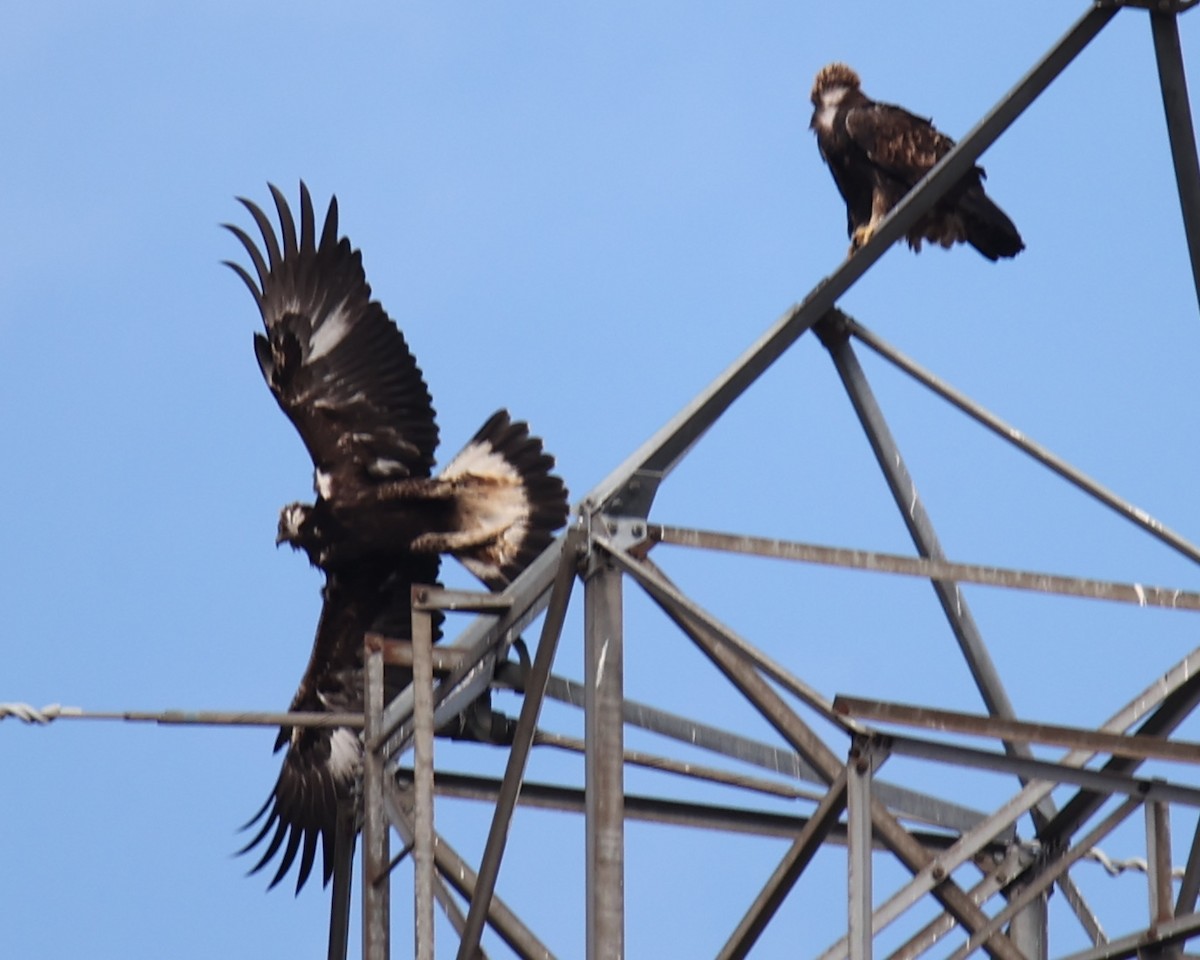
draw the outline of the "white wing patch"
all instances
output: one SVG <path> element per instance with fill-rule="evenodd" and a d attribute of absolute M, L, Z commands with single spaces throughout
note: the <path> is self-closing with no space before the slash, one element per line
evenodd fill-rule
<path fill-rule="evenodd" d="M 340 343 L 351 330 L 350 315 L 345 308 L 346 301 L 344 299 L 320 321 L 310 337 L 307 362 L 312 362 L 326 355 Z"/>
<path fill-rule="evenodd" d="M 452 482 L 458 490 L 459 531 L 446 538 L 449 549 L 485 546 L 483 551 L 471 550 L 473 563 L 469 563 L 465 556 L 460 558 L 472 571 L 482 576 L 491 561 L 496 567 L 487 571 L 487 575 L 498 574 L 501 566 L 516 557 L 529 531 L 530 504 L 521 474 L 489 441 L 469 444 L 449 463 L 440 478 Z"/>
<path fill-rule="evenodd" d="M 330 749 L 329 768 L 334 777 L 340 779 L 349 779 L 357 776 L 361 761 L 361 746 L 359 738 L 354 732 L 345 728 L 337 728 L 332 731 L 330 738 Z"/>
<path fill-rule="evenodd" d="M 327 472 L 317 469 L 314 473 L 314 486 L 319 496 L 326 501 L 332 499 L 333 479 L 331 474 Z"/>
<path fill-rule="evenodd" d="M 454 480 L 469 475 L 520 484 L 520 475 L 513 465 L 501 454 L 496 452 L 490 441 L 469 443 L 446 467 L 442 473 L 443 479 Z"/>
<path fill-rule="evenodd" d="M 383 478 L 399 476 L 403 477 L 408 475 L 408 469 L 403 463 L 394 459 L 381 457 L 374 460 L 367 466 L 367 473 L 372 476 Z"/>

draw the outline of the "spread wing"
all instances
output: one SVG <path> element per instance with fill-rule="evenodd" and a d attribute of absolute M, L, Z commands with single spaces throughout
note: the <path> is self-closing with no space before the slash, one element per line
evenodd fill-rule
<path fill-rule="evenodd" d="M 300 855 L 296 892 L 302 888 L 313 868 L 319 846 L 322 853 L 323 884 L 332 876 L 336 830 L 340 810 L 355 816 L 357 786 L 361 768 L 362 746 L 358 731 L 350 728 L 283 728 L 275 749 L 287 748 L 279 776 L 269 798 L 246 827 L 262 822 L 255 837 L 238 853 L 245 853 L 266 841 L 266 848 L 250 873 L 259 872 L 283 850 L 270 887 L 278 885 Z M 289 709 L 293 711 L 332 712 L 361 712 L 363 708 L 362 644 L 364 631 L 372 630 L 397 639 L 411 639 L 411 586 L 415 583 L 437 583 L 439 556 L 406 556 L 402 562 L 357 568 L 330 575 L 324 591 L 324 602 L 310 661 Z M 399 668 L 386 668 L 385 683 L 390 698 L 411 681 L 411 673 Z"/>
<path fill-rule="evenodd" d="M 435 547 L 451 553 L 492 590 L 499 591 L 512 581 L 548 546 L 568 516 L 568 493 L 561 479 L 552 473 L 554 458 L 544 451 L 541 439 L 531 435 L 525 421 L 512 422 L 505 409 L 493 414 L 458 455 L 445 467 L 438 479 L 452 490 L 456 504 L 454 533 L 424 537 Z"/>
<path fill-rule="evenodd" d="M 893 105 L 870 102 L 847 111 L 844 127 L 852 139 L 874 165 L 891 177 L 911 188 L 954 146 L 954 141 L 937 130 L 930 121 Z"/>
<path fill-rule="evenodd" d="M 261 232 L 265 256 L 248 234 L 236 225 L 225 225 L 245 247 L 258 279 L 238 263 L 225 262 L 247 283 L 262 316 L 266 334 L 255 334 L 255 351 L 262 373 L 277 402 L 298 430 L 319 474 L 368 483 L 379 478 L 429 477 L 438 440 L 435 414 L 426 384 L 400 330 L 372 297 L 358 252 L 345 237 L 338 240 L 337 201 L 332 199 L 318 240 L 313 209 L 307 186 L 300 182 L 301 220 L 299 233 L 284 196 L 274 185 L 270 185 L 282 231 L 282 247 L 269 219 L 254 202 L 240 198 Z"/>

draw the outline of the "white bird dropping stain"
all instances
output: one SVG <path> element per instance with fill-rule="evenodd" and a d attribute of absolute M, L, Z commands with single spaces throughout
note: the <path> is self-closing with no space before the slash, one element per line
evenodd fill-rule
<path fill-rule="evenodd" d="M 609 646 L 609 640 L 606 639 L 601 648 L 597 668 L 595 685 L 597 688 L 602 685 Z"/>

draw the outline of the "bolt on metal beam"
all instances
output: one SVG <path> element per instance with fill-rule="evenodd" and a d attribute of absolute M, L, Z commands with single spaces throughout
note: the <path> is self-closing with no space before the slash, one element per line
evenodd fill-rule
<path fill-rule="evenodd" d="M 1009 739 L 1016 742 L 1049 744 L 1125 757 L 1171 760 L 1186 763 L 1200 763 L 1200 743 L 1123 735 L 1064 725 L 1029 722 L 929 707 L 925 707 L 839 695 L 834 702 L 835 707 L 856 718 L 977 736 Z"/>
<path fill-rule="evenodd" d="M 1058 960 L 1129 960 L 1142 957 L 1144 952 L 1153 947 L 1182 943 L 1200 932 L 1200 914 L 1192 913 L 1167 922 L 1111 941 L 1087 950 L 1060 957 Z"/>
<path fill-rule="evenodd" d="M 1136 732 L 1138 736 L 1147 738 L 1166 737 L 1200 704 L 1200 675 L 1191 675 L 1171 691 L 1144 721 Z M 1103 794 L 1084 788 L 1077 792 L 1063 807 L 1048 824 L 1039 830 L 1039 839 L 1048 844 L 1059 844 L 1065 841 L 1102 806 L 1106 798 Z M 1101 766 L 1100 771 L 1131 774 L 1142 764 L 1141 759 L 1115 756 Z"/>
<path fill-rule="evenodd" d="M 1132 814 L 1141 804 L 1141 799 L 1132 797 L 1127 799 L 1073 847 L 1054 860 L 1047 862 L 1043 869 L 1029 879 L 1018 894 L 1014 896 L 1004 908 L 995 915 L 983 929 L 973 933 L 965 944 L 951 956 L 948 960 L 966 960 L 974 950 L 985 944 L 986 938 L 1000 931 L 1002 927 L 1052 884 L 1059 875 L 1066 872 L 1070 866 L 1089 851 L 1102 839 Z"/>
<path fill-rule="evenodd" d="M 871 960 L 873 939 L 872 917 L 873 909 L 872 858 L 873 854 L 871 805 L 873 800 L 871 788 L 877 750 L 868 738 L 856 737 L 846 769 L 847 791 L 848 862 L 848 935 L 851 960 Z"/>
<path fill-rule="evenodd" d="M 967 891 L 973 902 L 982 905 L 1002 890 L 1010 882 L 1011 878 L 1021 872 L 1026 855 L 1023 844 L 1012 844 L 1001 858 L 995 861 L 976 885 Z M 928 923 L 907 941 L 889 955 L 888 960 L 914 960 L 938 944 L 958 924 L 952 916 L 944 912 Z M 822 960 L 834 955 L 831 951 L 827 951 Z"/>

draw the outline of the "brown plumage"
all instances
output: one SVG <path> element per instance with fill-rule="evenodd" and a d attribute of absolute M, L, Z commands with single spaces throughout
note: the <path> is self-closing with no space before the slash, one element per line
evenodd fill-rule
<path fill-rule="evenodd" d="M 287 542 L 324 572 L 323 606 L 310 659 L 289 709 L 319 712 L 362 712 L 363 632 L 411 639 L 411 585 L 437 582 L 441 553 L 452 554 L 492 589 L 503 589 L 550 543 L 568 515 L 567 492 L 540 440 L 502 410 L 492 415 L 438 476 L 432 476 L 438 434 L 432 402 L 421 372 L 401 332 L 371 294 L 359 253 L 338 231 L 337 203 L 332 199 L 319 235 L 310 194 L 301 182 L 299 228 L 281 191 L 271 186 L 281 233 L 255 203 L 242 200 L 262 236 L 261 246 L 239 227 L 227 226 L 244 247 L 254 271 L 229 263 L 251 291 L 265 327 L 254 339 L 255 355 L 269 389 L 304 441 L 314 464 L 315 503 L 285 506 L 279 521 L 277 543 Z M 357 732 L 343 728 L 282 729 L 275 750 L 287 748 L 276 785 L 252 823 L 262 822 L 244 851 L 266 844 L 255 871 L 280 855 L 272 887 L 299 861 L 297 892 L 309 877 L 321 848 L 324 881 L 330 880 L 338 813 L 354 809 L 363 748 Z M 384 673 L 389 697 L 412 681 L 408 670 L 389 666 Z"/>
<path fill-rule="evenodd" d="M 832 63 L 819 70 L 810 95 L 814 110 L 810 126 L 816 135 L 820 151 L 847 206 L 847 229 L 853 253 L 870 239 L 878 224 L 918 181 L 954 146 L 954 141 L 937 130 L 930 121 L 893 105 L 872 101 L 862 91 L 858 75 L 844 63 Z M 918 252 L 924 240 L 946 248 L 967 241 L 989 260 L 1014 256 L 1025 247 L 1015 226 L 1003 211 L 987 197 L 983 187 L 984 170 L 976 165 L 908 232 L 907 241 Z"/>

